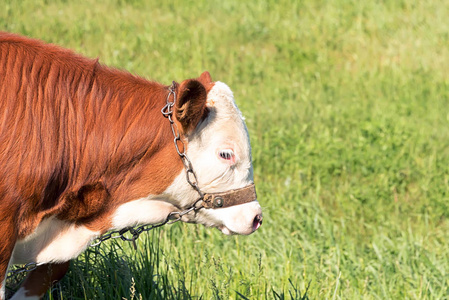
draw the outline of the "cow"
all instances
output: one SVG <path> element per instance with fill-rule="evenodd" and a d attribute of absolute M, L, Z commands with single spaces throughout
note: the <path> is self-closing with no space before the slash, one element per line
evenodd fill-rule
<path fill-rule="evenodd" d="M 219 229 L 225 234 L 251 234 L 262 224 L 262 212 L 255 193 L 248 131 L 241 113 L 235 103 L 233 93 L 227 85 L 218 81 L 214 82 L 208 72 L 201 73 L 200 77 L 164 85 L 99 63 L 97 59 L 87 58 L 61 47 L 7 32 L 0 33 L 0 299 L 5 299 L 5 284 L 8 270 L 12 264 L 37 263 L 38 267 L 30 273 L 12 299 L 40 299 L 53 282 L 62 278 L 67 271 L 69 262 L 85 250 L 93 241 L 106 232 L 143 224 L 157 224 L 165 221 L 172 215 L 184 222 L 201 224 Z"/>

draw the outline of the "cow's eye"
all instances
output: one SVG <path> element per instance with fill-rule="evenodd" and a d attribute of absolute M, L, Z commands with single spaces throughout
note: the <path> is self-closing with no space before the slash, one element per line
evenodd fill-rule
<path fill-rule="evenodd" d="M 223 149 L 219 151 L 219 155 L 222 159 L 230 161 L 234 160 L 234 153 L 232 149 Z"/>

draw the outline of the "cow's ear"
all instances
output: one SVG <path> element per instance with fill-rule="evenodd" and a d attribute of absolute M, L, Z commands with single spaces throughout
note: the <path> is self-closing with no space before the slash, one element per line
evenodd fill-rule
<path fill-rule="evenodd" d="M 211 84 L 213 82 L 210 74 L 208 71 L 204 71 L 200 76 L 198 79 L 199 81 L 203 83 L 204 86 Z"/>
<path fill-rule="evenodd" d="M 206 107 L 207 93 L 206 89 L 202 83 L 195 79 L 190 79 L 182 82 L 177 90 L 178 98 L 175 105 L 175 117 L 182 127 L 182 131 L 184 134 L 188 134 L 192 132 L 206 113 Z"/>
<path fill-rule="evenodd" d="M 210 74 L 208 71 L 204 71 L 197 80 L 201 82 L 206 89 L 207 92 L 209 92 L 212 88 L 214 86 L 214 82 L 213 82 Z"/>

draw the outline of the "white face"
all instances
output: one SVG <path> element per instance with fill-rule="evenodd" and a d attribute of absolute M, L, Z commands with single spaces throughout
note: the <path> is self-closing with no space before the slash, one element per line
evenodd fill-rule
<path fill-rule="evenodd" d="M 253 182 L 253 171 L 251 161 L 251 151 L 247 129 L 242 116 L 235 104 L 232 92 L 226 84 L 217 81 L 208 94 L 207 103 L 209 114 L 188 137 L 188 147 L 187 154 L 197 175 L 199 188 L 205 193 L 224 192 L 234 189 L 245 187 Z M 207 226 L 216 227 L 226 234 L 249 234 L 253 232 L 260 226 L 262 213 L 261 208 L 256 200 L 249 203 L 218 209 L 202 209 L 183 217 L 183 221 L 203 224 Z M 192 205 L 199 196 L 187 182 L 184 170 L 166 191 L 178 202 L 174 205 L 185 208 Z"/>

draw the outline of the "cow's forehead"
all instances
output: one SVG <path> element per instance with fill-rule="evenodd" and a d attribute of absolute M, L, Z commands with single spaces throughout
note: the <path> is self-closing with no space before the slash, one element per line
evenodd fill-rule
<path fill-rule="evenodd" d="M 233 93 L 229 87 L 223 82 L 215 82 L 214 86 L 209 92 L 207 98 L 207 105 L 210 110 L 209 118 L 206 121 L 201 127 L 203 127 L 200 134 L 205 138 L 215 140 L 220 139 L 222 140 L 228 138 L 229 140 L 233 140 L 241 144 L 249 143 L 248 133 L 242 113 L 238 108 L 235 102 Z M 246 146 L 242 148 L 247 148 Z"/>

